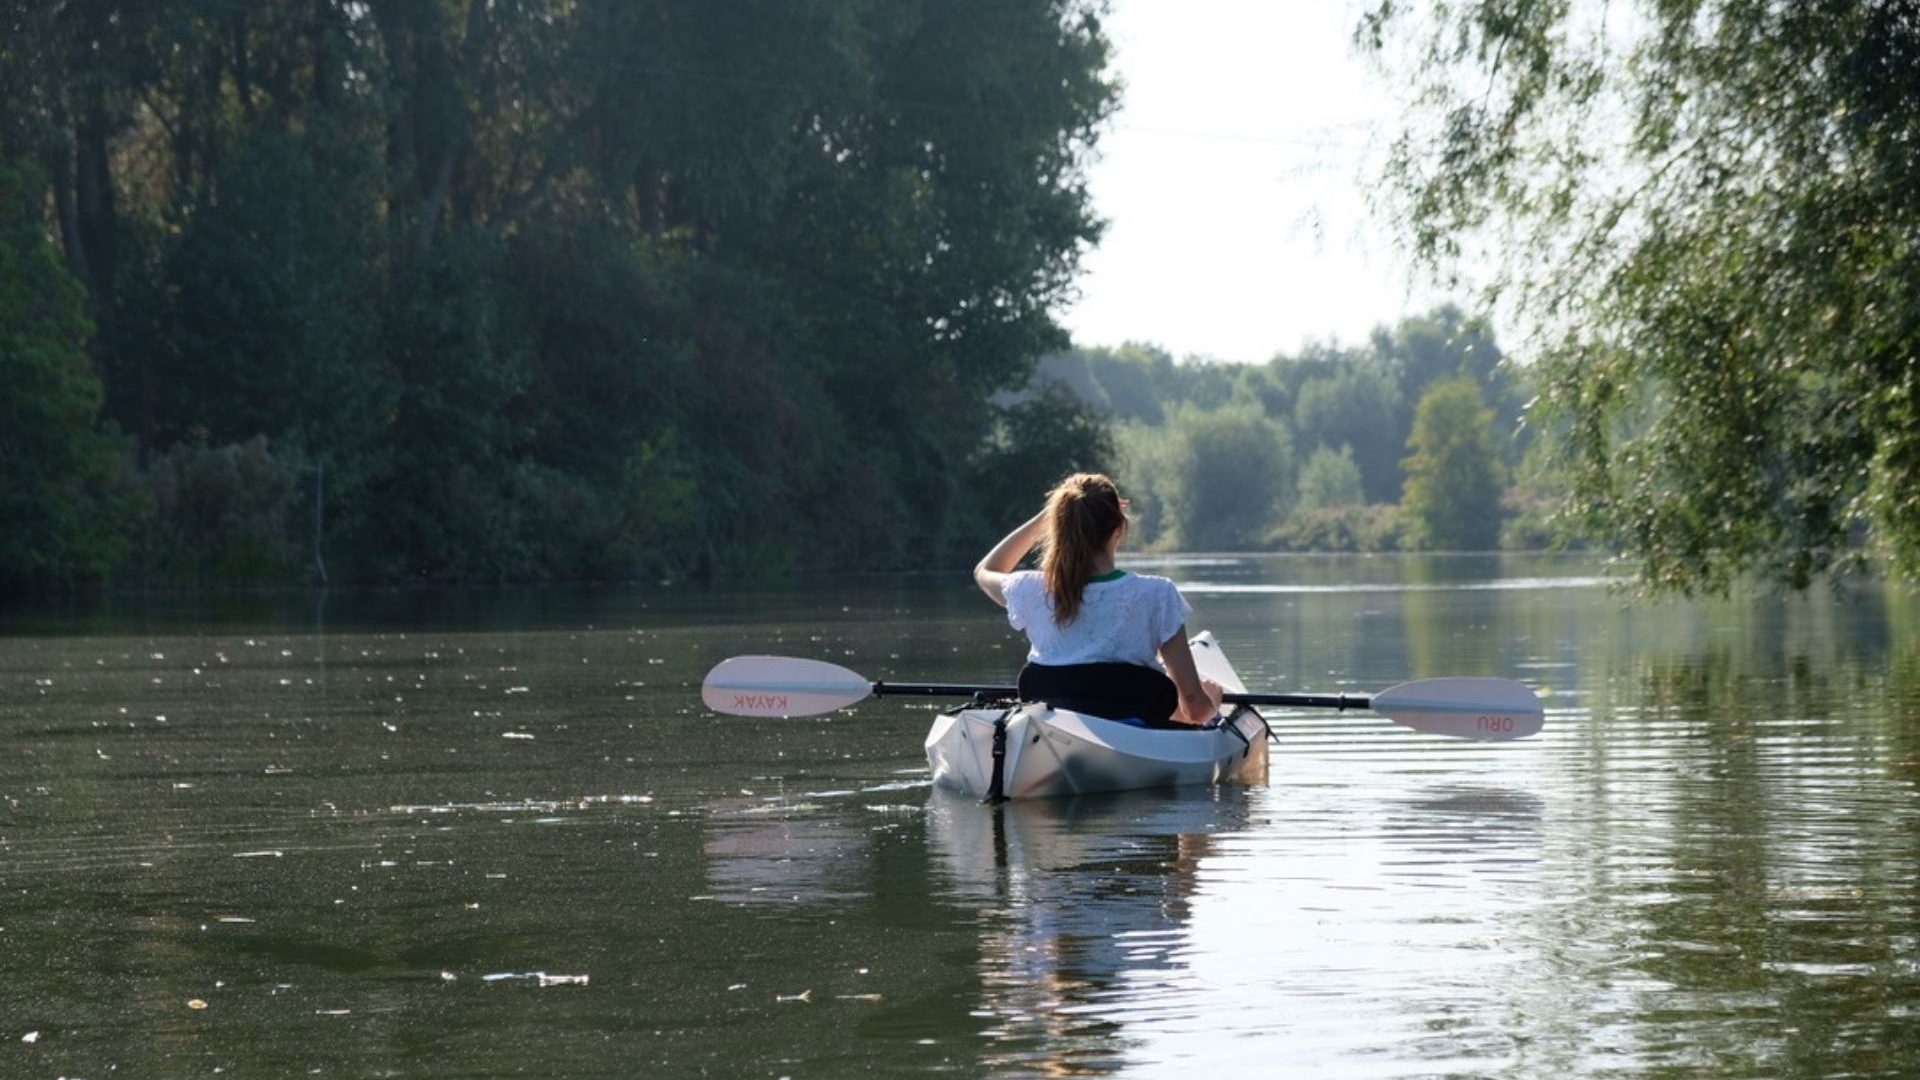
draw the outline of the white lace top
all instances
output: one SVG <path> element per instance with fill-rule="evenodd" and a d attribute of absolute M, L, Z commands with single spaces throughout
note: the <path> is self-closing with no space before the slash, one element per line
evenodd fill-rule
<path fill-rule="evenodd" d="M 1029 662 L 1050 665 L 1108 662 L 1126 662 L 1163 670 L 1157 656 L 1159 647 L 1181 630 L 1192 610 L 1169 578 L 1125 573 L 1112 580 L 1089 582 L 1076 618 L 1064 627 L 1055 623 L 1053 603 L 1045 588 L 1045 579 L 1038 571 L 1021 571 L 1008 575 L 1003 585 L 1010 625 L 1026 633 L 1030 643 Z"/>

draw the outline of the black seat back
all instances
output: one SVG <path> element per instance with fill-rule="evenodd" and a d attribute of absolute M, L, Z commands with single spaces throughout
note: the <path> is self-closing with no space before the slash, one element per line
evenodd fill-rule
<path fill-rule="evenodd" d="M 1109 719 L 1139 718 L 1152 727 L 1172 726 L 1171 719 L 1178 706 L 1178 693 L 1170 677 L 1154 669 L 1128 663 L 1100 663 L 1069 665 L 1044 665 L 1029 663 L 1022 669 L 1016 685 L 1023 700 L 1043 702 L 1056 708 Z"/>

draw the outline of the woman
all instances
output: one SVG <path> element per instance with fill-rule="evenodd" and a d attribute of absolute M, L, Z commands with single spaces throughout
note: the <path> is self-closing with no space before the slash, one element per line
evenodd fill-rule
<path fill-rule="evenodd" d="M 1022 695 L 1064 709 L 1117 719 L 1137 718 L 1150 727 L 1207 724 L 1217 716 L 1223 690 L 1216 684 L 1199 678 L 1184 625 L 1191 610 L 1170 579 L 1126 573 L 1115 568 L 1115 555 L 1128 530 L 1127 503 L 1105 475 L 1082 473 L 1069 476 L 1053 488 L 1042 511 L 1007 535 L 974 567 L 974 579 L 982 590 L 1008 611 L 1010 625 L 1027 633 L 1031 649 L 1019 682 Z M 1039 572 L 1014 570 L 1036 544 L 1045 544 Z"/>

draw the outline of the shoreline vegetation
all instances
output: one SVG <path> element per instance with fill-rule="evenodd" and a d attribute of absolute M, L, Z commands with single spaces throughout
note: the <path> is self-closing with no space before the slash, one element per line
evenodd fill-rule
<path fill-rule="evenodd" d="M 964 564 L 1066 472 L 1111 471 L 1132 495 L 1143 540 L 1159 549 L 1407 551 L 1596 544 L 1632 563 L 1648 593 L 1723 593 L 1747 577 L 1795 589 L 1860 573 L 1920 581 L 1920 199 L 1920 19 L 1902 5 L 1844 0 L 1817 9 L 1724 0 L 1611 28 L 1559 3 L 1384 4 L 1360 16 L 1353 43 L 1410 102 L 1378 181 L 1381 210 L 1452 304 L 1382 326 L 1363 343 L 1312 345 L 1261 364 L 1221 364 L 1139 343 L 1076 348 L 1056 321 L 1102 228 L 1086 170 L 1121 100 L 1104 3 L 708 5 L 697 0 L 270 0 L 18 5 L 0 49 L 0 595 L 117 586 L 708 579 Z M 1499 305 L 1525 343 L 1515 363 L 1476 314 Z M 1462 268 L 1495 237 L 1499 266 Z"/>
<path fill-rule="evenodd" d="M 1118 95 L 1098 2 L 879 10 L 850 1 L 727 15 L 676 0 L 523 7 L 416 0 L 250 6 L 169 0 L 133 7 L 55 5 L 23 15 L 1 46 L 0 240 L 1 590 L 782 577 L 817 569 L 893 569 L 963 560 L 1066 471 L 1110 469 L 1135 491 L 1159 546 L 1394 549 L 1499 542 L 1497 534 L 1464 535 L 1420 489 L 1470 483 L 1484 524 L 1524 455 L 1512 434 L 1521 399 L 1482 326 L 1450 308 L 1378 333 L 1372 343 L 1244 367 L 1173 358 L 1152 346 L 1073 351 L 1054 318 L 1100 230 L 1084 171 Z M 1423 432 L 1428 384 L 1462 378 Z"/>

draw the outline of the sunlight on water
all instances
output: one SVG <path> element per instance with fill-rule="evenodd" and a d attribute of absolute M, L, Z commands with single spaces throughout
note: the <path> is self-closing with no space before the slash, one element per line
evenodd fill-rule
<path fill-rule="evenodd" d="M 1892 592 L 1632 608 L 1567 559 L 1307 560 L 1218 557 L 1165 561 L 1253 689 L 1373 691 L 1410 677 L 1455 674 L 1515 677 L 1546 692 L 1547 730 L 1524 742 L 1480 744 L 1416 734 L 1369 713 L 1276 709 L 1271 783 L 986 807 L 929 789 L 920 746 L 937 704 L 891 699 L 804 721 L 719 719 L 698 705 L 700 674 L 728 654 L 785 651 L 850 664 L 872 678 L 1007 682 L 1023 651 L 997 614 L 961 587 L 914 580 L 832 590 L 598 593 L 390 611 L 375 597 L 211 617 L 166 611 L 71 632 L 42 617 L 0 639 L 0 1076 L 215 1075 L 900 1076 L 1727 1077 L 1911 1077 L 1920 1031 L 1920 604 Z"/>

